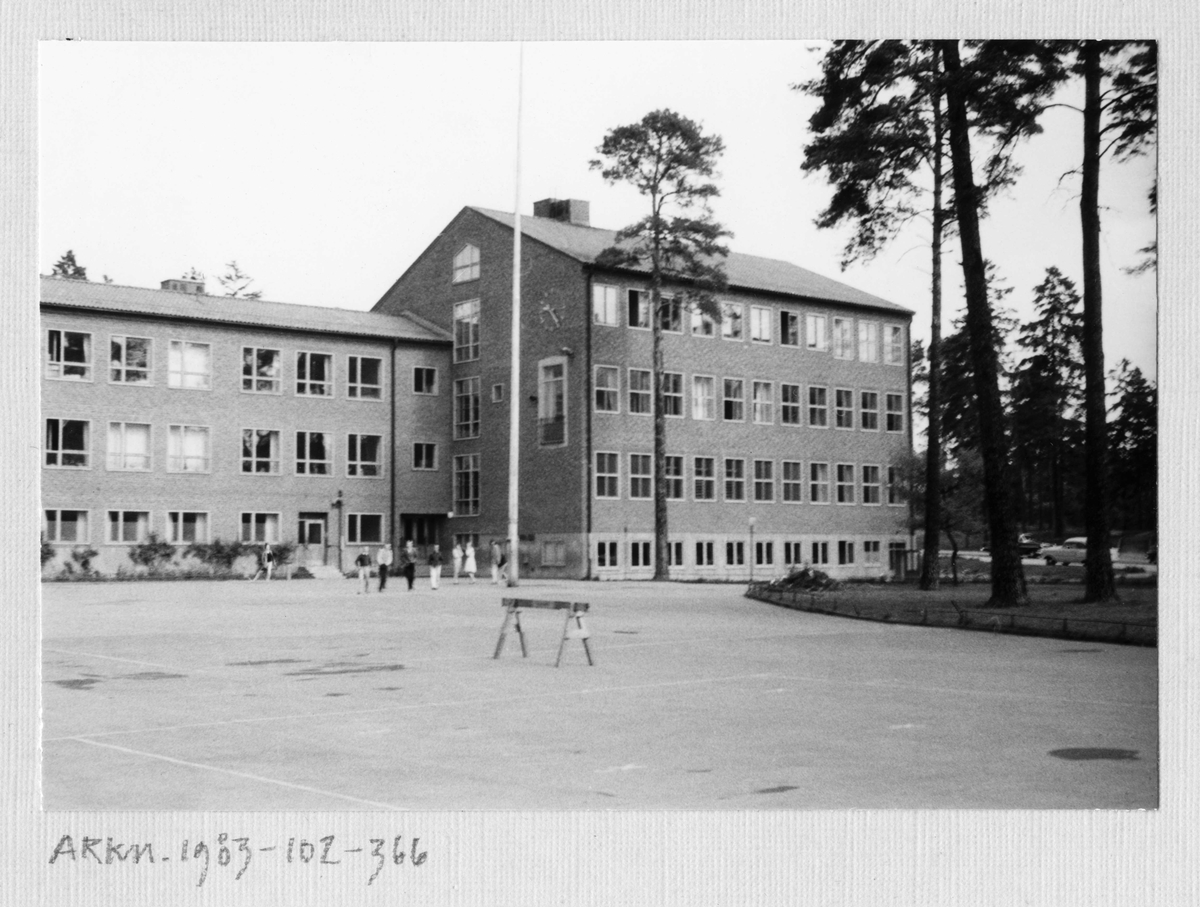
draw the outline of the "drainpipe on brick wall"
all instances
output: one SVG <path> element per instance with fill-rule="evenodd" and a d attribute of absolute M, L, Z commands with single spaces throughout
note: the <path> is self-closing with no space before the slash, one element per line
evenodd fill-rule
<path fill-rule="evenodd" d="M 396 473 L 399 460 L 396 447 L 396 358 L 397 342 L 394 337 L 391 342 L 391 372 L 390 425 L 389 429 L 391 454 L 390 475 L 389 525 L 386 543 L 390 548 L 395 546 L 396 532 Z"/>
<path fill-rule="evenodd" d="M 592 284 L 593 276 L 588 269 L 585 284 L 584 316 L 585 332 L 584 380 L 585 392 L 584 398 L 585 432 L 583 447 L 585 461 L 584 468 L 585 477 L 584 500 L 585 526 L 584 579 L 592 579 L 592 531 L 593 527 L 592 500 L 592 491 L 594 460 L 592 449 L 592 329 L 593 317 L 591 311 Z"/>

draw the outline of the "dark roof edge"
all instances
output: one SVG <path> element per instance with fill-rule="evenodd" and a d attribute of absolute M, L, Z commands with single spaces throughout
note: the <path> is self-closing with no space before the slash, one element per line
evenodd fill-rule
<path fill-rule="evenodd" d="M 266 324 L 256 324 L 219 317 L 148 312 L 122 308 L 98 308 L 88 305 L 57 301 L 53 302 L 41 301 L 38 306 L 43 309 L 60 309 L 70 311 L 85 311 L 93 314 L 131 316 L 157 321 L 168 321 L 220 325 L 261 330 L 273 330 L 288 333 L 311 333 L 338 336 L 362 337 L 401 341 L 410 343 L 443 345 L 452 343 L 452 338 L 446 337 L 422 338 L 367 331 L 357 331 L 327 327 L 312 327 Z M 402 316 L 392 315 L 388 317 L 412 317 L 406 314 Z M 442 329 L 431 325 L 434 329 L 444 333 Z"/>

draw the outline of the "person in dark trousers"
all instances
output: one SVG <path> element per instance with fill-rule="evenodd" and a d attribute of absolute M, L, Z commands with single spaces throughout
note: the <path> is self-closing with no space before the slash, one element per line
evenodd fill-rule
<path fill-rule="evenodd" d="M 385 544 L 378 549 L 376 553 L 376 560 L 378 567 L 379 580 L 378 591 L 381 592 L 385 589 L 391 566 L 393 562 L 393 554 L 390 544 Z"/>
<path fill-rule="evenodd" d="M 400 551 L 399 562 L 401 570 L 406 580 L 408 590 L 411 591 L 414 585 L 417 553 L 411 540 L 406 540 L 405 547 Z"/>

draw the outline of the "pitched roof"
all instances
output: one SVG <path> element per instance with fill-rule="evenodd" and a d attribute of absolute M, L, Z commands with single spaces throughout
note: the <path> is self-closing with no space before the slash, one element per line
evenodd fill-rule
<path fill-rule="evenodd" d="M 725 260 L 725 270 L 729 285 L 735 288 L 777 293 L 806 298 L 883 309 L 909 315 L 914 314 L 911 310 L 840 282 L 784 261 L 731 252 Z M 594 262 L 597 256 L 614 243 L 616 231 L 577 225 L 549 218 L 523 216 L 521 220 L 522 234 L 538 241 L 584 263 Z M 471 206 L 471 210 L 512 228 L 515 216 L 511 213 Z M 645 268 L 630 268 L 639 271 L 649 271 Z"/>
<path fill-rule="evenodd" d="M 193 294 L 181 292 L 47 277 L 41 277 L 41 304 L 121 314 L 193 320 L 243 326 L 417 341 L 449 341 L 452 335 L 427 322 L 404 315 L 391 315 L 375 312 Z"/>

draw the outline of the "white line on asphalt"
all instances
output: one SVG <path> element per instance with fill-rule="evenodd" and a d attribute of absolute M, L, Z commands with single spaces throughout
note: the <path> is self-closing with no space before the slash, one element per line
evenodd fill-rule
<path fill-rule="evenodd" d="M 508 702 L 520 699 L 534 699 L 599 693 L 622 692 L 698 684 L 727 682 L 750 679 L 760 679 L 776 676 L 769 673 L 713 677 L 614 687 L 587 688 L 574 691 L 555 690 L 542 693 L 496 697 L 485 699 L 465 699 L 396 705 L 367 709 L 228 719 L 229 720 L 112 731 L 44 738 L 42 744 L 72 740 L 87 742 L 100 737 L 184 730 L 240 724 L 251 724 L 261 722 L 344 717 L 437 707 L 466 706 Z"/>
<path fill-rule="evenodd" d="M 177 670 L 171 666 L 164 664 L 118 657 L 63 649 L 43 646 L 43 652 L 56 652 L 62 654 L 66 654 L 125 662 L 141 665 Z"/>
<path fill-rule="evenodd" d="M 109 749 L 147 758 L 163 761 L 182 766 L 215 772 L 246 779 L 266 783 L 364 805 L 391 810 L 404 809 L 397 805 L 372 801 L 267 777 L 174 758 L 83 738 L 69 738 L 92 746 Z"/>

